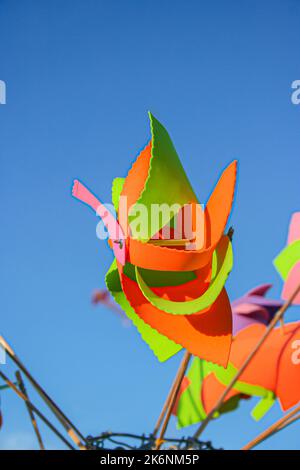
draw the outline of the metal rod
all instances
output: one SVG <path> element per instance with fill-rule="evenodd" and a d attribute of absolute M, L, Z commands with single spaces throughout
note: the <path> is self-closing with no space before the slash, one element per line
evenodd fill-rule
<path fill-rule="evenodd" d="M 65 438 L 52 424 L 28 399 L 6 376 L 0 369 L 0 376 L 6 383 L 20 398 L 26 402 L 27 402 L 30 407 L 39 417 L 54 433 L 58 437 L 62 440 L 69 449 L 74 450 L 76 449 L 65 439 Z"/>
<path fill-rule="evenodd" d="M 290 424 L 300 418 L 299 411 L 300 413 L 300 405 L 293 410 L 289 413 L 284 416 L 264 431 L 242 448 L 242 450 L 249 450 L 253 448 L 265 440 L 283 429 Z"/>
<path fill-rule="evenodd" d="M 180 386 L 192 355 L 187 351 L 186 351 L 177 373 L 177 379 L 175 379 L 174 388 L 166 410 L 166 413 L 164 421 L 162 425 L 162 429 L 156 442 L 156 450 L 160 449 L 163 442 L 164 437 L 171 415 L 175 402 L 179 392 Z"/>
<path fill-rule="evenodd" d="M 32 376 L 15 353 L 11 347 L 4 339 L 1 335 L 0 338 L 0 343 L 14 363 L 15 363 L 28 379 L 36 390 L 52 411 L 65 429 L 75 444 L 81 449 L 86 449 L 85 445 L 82 444 L 81 439 L 85 442 L 85 438 L 77 428 L 73 424 L 62 411 L 54 402 Z"/>
<path fill-rule="evenodd" d="M 16 375 L 17 382 L 20 390 L 27 399 L 25 402 L 25 405 L 27 409 L 35 434 L 37 438 L 40 449 L 41 450 L 45 450 L 45 449 L 38 425 L 36 420 L 32 409 L 29 404 L 29 399 L 27 391 L 20 372 L 21 371 L 17 371 L 15 375 Z"/>

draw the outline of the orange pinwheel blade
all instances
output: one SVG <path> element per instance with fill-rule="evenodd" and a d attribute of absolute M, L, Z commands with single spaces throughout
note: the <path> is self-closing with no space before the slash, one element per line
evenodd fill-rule
<path fill-rule="evenodd" d="M 152 147 L 151 140 L 144 148 L 140 153 L 136 160 L 129 171 L 124 183 L 122 190 L 121 195 L 122 196 L 127 198 L 127 213 L 122 215 L 127 222 L 128 214 L 130 209 L 136 202 L 139 198 L 143 190 L 148 174 L 151 157 L 151 145 Z"/>
<path fill-rule="evenodd" d="M 156 246 L 148 243 L 143 243 L 134 239 L 130 239 L 129 244 L 129 262 L 134 265 L 146 269 L 162 271 L 195 271 L 204 268 L 210 263 L 213 251 L 213 247 L 205 250 L 193 251 L 180 250 L 175 248 L 169 248 L 160 246 Z"/>
<path fill-rule="evenodd" d="M 284 346 L 284 351 L 282 352 L 278 366 L 278 375 L 276 393 L 279 399 L 282 409 L 285 411 L 296 405 L 300 400 L 300 322 L 296 323 L 292 331 L 285 333 L 287 340 Z"/>
<path fill-rule="evenodd" d="M 121 282 L 124 293 L 132 307 L 142 320 L 160 333 L 182 346 L 194 355 L 226 367 L 230 350 L 232 337 L 232 316 L 230 303 L 225 288 L 221 293 L 215 303 L 204 313 L 189 315 L 173 315 L 164 312 L 151 305 L 141 292 L 137 283 L 129 278 L 120 271 Z M 158 295 L 169 295 L 174 300 L 179 300 L 184 296 L 193 294 L 193 296 L 199 295 L 199 281 L 195 280 L 180 286 L 154 288 Z"/>
<path fill-rule="evenodd" d="M 212 410 L 225 390 L 227 388 L 223 384 L 219 382 L 215 375 L 216 374 L 211 373 L 204 378 L 201 390 L 201 399 L 204 409 L 207 414 Z M 231 389 L 229 393 L 227 394 L 225 403 L 233 397 L 240 395 L 242 394 L 235 389 Z"/>
<path fill-rule="evenodd" d="M 237 172 L 237 161 L 235 160 L 224 170 L 207 203 L 205 210 L 205 219 L 206 239 L 207 247 L 216 245 L 223 233 L 227 223 L 231 210 L 234 198 Z"/>
<path fill-rule="evenodd" d="M 259 350 L 241 376 L 239 380 L 254 385 L 258 385 L 269 390 L 275 391 L 276 385 L 276 370 L 278 358 L 276 354 L 270 352 L 270 346 L 272 342 L 269 337 Z M 240 368 L 254 348 L 266 330 L 266 326 L 261 324 L 255 324 L 241 331 L 237 336 L 233 342 L 230 357 L 230 361 L 238 370 Z"/>
<path fill-rule="evenodd" d="M 254 357 L 251 362 L 241 376 L 239 380 L 253 385 L 257 385 L 269 390 L 273 391 L 278 398 L 282 408 L 285 411 L 297 404 L 300 400 L 300 322 L 295 323 L 285 324 L 283 329 L 279 327 L 272 331 L 270 335 Z M 240 332 L 232 345 L 230 360 L 236 368 L 240 368 L 242 364 L 258 342 L 267 328 L 263 325 L 253 325 Z"/>
<path fill-rule="evenodd" d="M 179 391 L 175 400 L 174 405 L 172 409 L 172 414 L 176 416 L 179 403 L 181 396 L 183 393 L 189 386 L 191 382 L 187 376 L 184 376 L 180 385 Z"/>

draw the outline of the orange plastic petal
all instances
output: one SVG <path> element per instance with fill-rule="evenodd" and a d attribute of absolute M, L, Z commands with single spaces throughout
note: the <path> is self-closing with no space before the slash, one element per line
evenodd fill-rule
<path fill-rule="evenodd" d="M 214 246 L 217 244 L 225 229 L 231 210 L 233 202 L 235 190 L 237 170 L 237 161 L 235 160 L 224 170 L 207 203 L 205 210 L 205 219 L 206 239 L 207 247 Z"/>
<path fill-rule="evenodd" d="M 273 353 L 266 354 L 265 347 L 271 340 L 267 340 L 257 353 L 240 378 L 240 380 L 253 385 L 258 385 L 270 390 L 275 391 L 276 385 L 276 371 L 277 357 L 275 357 Z M 233 342 L 230 357 L 230 362 L 238 369 L 241 367 L 264 333 L 266 329 L 265 325 L 253 325 L 241 331 L 236 337 Z"/>
<path fill-rule="evenodd" d="M 214 248 L 198 251 L 188 251 L 152 245 L 149 243 L 141 243 L 140 241 L 133 239 L 129 239 L 129 262 L 134 265 L 146 269 L 165 271 L 194 271 L 202 268 L 209 264 Z"/>
<path fill-rule="evenodd" d="M 223 384 L 219 382 L 214 373 L 212 373 L 204 378 L 203 383 L 201 390 L 201 399 L 204 409 L 207 414 L 211 411 L 218 401 L 218 400 L 226 388 Z M 231 398 L 238 395 L 242 395 L 239 391 L 232 389 L 228 394 L 225 401 L 226 402 Z"/>
<path fill-rule="evenodd" d="M 296 350 L 292 347 L 296 340 L 300 342 L 300 323 L 295 323 L 285 324 L 283 330 L 279 327 L 274 330 L 259 350 L 243 374 L 241 375 L 240 380 L 250 384 L 260 386 L 274 392 L 278 398 L 282 407 L 285 411 L 295 405 L 300 401 L 300 363 L 294 364 L 292 358 Z M 233 342 L 230 356 L 230 360 L 236 368 L 240 368 L 242 364 L 256 345 L 267 328 L 263 325 L 253 325 L 240 332 Z"/>
<path fill-rule="evenodd" d="M 125 230 L 124 221 L 127 225 L 128 217 L 128 213 L 130 209 L 136 202 L 139 198 L 143 190 L 148 174 L 149 167 L 151 158 L 151 140 L 146 146 L 140 153 L 136 160 L 129 171 L 124 183 L 121 194 L 122 197 L 126 197 L 127 211 L 126 213 L 121 215 L 120 221 L 119 221 L 124 231 Z"/>
<path fill-rule="evenodd" d="M 139 288 L 138 284 L 127 277 L 122 271 L 119 265 L 119 269 L 123 291 L 132 307 L 142 320 L 160 333 L 177 343 L 181 345 L 194 355 L 216 363 L 225 367 L 227 366 L 232 337 L 232 316 L 230 303 L 225 288 L 221 293 L 215 303 L 204 313 L 182 316 L 174 315 L 166 313 L 151 305 L 143 295 Z M 199 295 L 199 281 L 195 280 L 180 286 L 155 288 L 156 293 L 161 296 L 166 295 L 174 300 L 188 297 L 194 297 Z"/>
<path fill-rule="evenodd" d="M 282 409 L 285 411 L 296 405 L 300 400 L 300 325 L 298 321 L 293 331 L 285 334 L 288 338 L 280 358 L 278 370 L 278 375 L 276 393 L 279 399 Z"/>
<path fill-rule="evenodd" d="M 172 409 L 172 414 L 176 416 L 177 412 L 177 410 L 182 393 L 188 388 L 191 382 L 187 376 L 184 376 L 180 385 L 180 388 L 176 398 L 175 401 L 174 405 Z"/>

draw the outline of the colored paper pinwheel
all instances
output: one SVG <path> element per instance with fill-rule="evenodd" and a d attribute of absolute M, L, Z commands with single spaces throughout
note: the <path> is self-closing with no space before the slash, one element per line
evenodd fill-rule
<path fill-rule="evenodd" d="M 251 290 L 242 297 L 236 300 L 231 303 L 233 316 L 233 334 L 234 336 L 243 329 L 254 323 L 261 323 L 267 325 L 273 318 L 276 312 L 283 304 L 280 300 L 275 300 L 266 298 L 265 295 L 272 286 L 271 284 L 263 284 Z"/>
<path fill-rule="evenodd" d="M 130 322 L 129 320 L 124 313 L 116 304 L 112 299 L 107 289 L 98 289 L 93 292 L 92 299 L 92 303 L 95 305 L 101 304 L 105 306 L 109 309 L 114 312 L 121 318 L 123 326 L 127 326 L 126 327 L 130 326 Z"/>
<path fill-rule="evenodd" d="M 90 206 L 101 217 L 109 235 L 109 243 L 116 257 L 106 276 L 106 284 L 111 294 L 132 321 L 145 341 L 160 361 L 165 361 L 183 347 L 195 355 L 225 366 L 228 360 L 232 337 L 232 316 L 230 303 L 224 286 L 233 264 L 231 240 L 224 232 L 231 209 L 234 196 L 237 161 L 232 162 L 222 174 L 204 209 L 199 203 L 181 164 L 172 142 L 165 128 L 150 114 L 151 131 L 152 137 L 133 164 L 126 178 L 116 178 L 113 183 L 112 198 L 116 214 L 106 208 L 83 184 L 76 180 L 73 187 L 73 196 Z"/>
<path fill-rule="evenodd" d="M 216 417 L 220 414 L 236 409 L 241 399 L 253 397 L 260 397 L 260 401 L 251 413 L 255 420 L 260 420 L 273 404 L 277 397 L 283 411 L 287 411 L 300 401 L 300 322 L 286 324 L 283 329 L 279 327 L 273 330 L 270 335 L 254 357 L 228 395 L 226 400 Z M 204 420 L 252 350 L 262 336 L 267 326 L 256 323 L 240 331 L 233 342 L 227 369 L 205 361 L 195 357 L 187 375 L 182 382 L 181 391 L 174 410 L 178 420 L 178 427 L 184 427 Z"/>
<path fill-rule="evenodd" d="M 300 212 L 295 212 L 292 216 L 290 224 L 287 245 L 275 259 L 274 264 L 284 282 L 284 285 L 282 293 L 282 298 L 287 301 L 299 285 L 300 279 Z M 298 305 L 300 304 L 300 293 L 294 298 L 293 304 Z"/>

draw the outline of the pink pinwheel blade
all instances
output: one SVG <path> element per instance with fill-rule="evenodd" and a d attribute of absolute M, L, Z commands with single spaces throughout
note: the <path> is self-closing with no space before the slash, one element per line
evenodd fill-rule
<path fill-rule="evenodd" d="M 284 300 L 288 300 L 292 295 L 295 291 L 300 281 L 300 261 L 293 266 L 293 267 L 289 273 L 287 280 L 285 282 L 282 293 L 282 297 Z M 299 305 L 300 303 L 300 292 L 293 301 L 294 306 L 295 305 Z"/>
<path fill-rule="evenodd" d="M 72 191 L 72 195 L 79 200 L 84 203 L 91 207 L 101 218 L 109 234 L 110 239 L 112 243 L 112 247 L 115 256 L 122 266 L 124 266 L 126 261 L 126 250 L 125 237 L 123 232 L 118 222 L 114 216 L 80 181 L 74 180 Z"/>
<path fill-rule="evenodd" d="M 296 241 L 300 239 L 300 212 L 297 212 L 292 215 L 292 216 L 289 228 L 288 239 L 288 245 L 292 244 L 295 240 Z"/>

